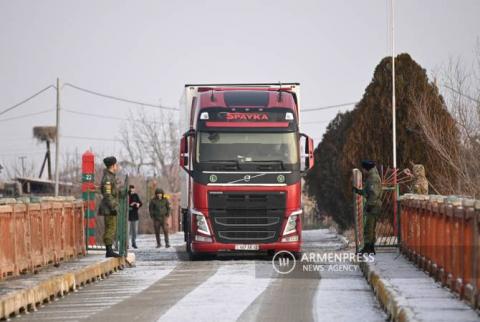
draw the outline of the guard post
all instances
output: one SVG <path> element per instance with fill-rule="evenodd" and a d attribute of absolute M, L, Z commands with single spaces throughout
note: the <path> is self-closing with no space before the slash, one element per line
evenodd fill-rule
<path fill-rule="evenodd" d="M 84 211 L 85 222 L 86 246 L 87 250 L 95 248 L 96 244 L 95 231 L 96 220 L 95 213 L 96 206 L 95 201 L 95 186 L 94 182 L 95 166 L 95 158 L 94 154 L 90 151 L 86 151 L 82 156 L 82 196 L 85 203 L 85 213 Z"/>

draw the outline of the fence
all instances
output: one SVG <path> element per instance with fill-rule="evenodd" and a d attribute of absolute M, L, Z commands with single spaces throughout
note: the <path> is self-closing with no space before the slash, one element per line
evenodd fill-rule
<path fill-rule="evenodd" d="M 382 168 L 380 172 L 382 187 L 382 206 L 380 215 L 377 219 L 375 231 L 376 240 L 375 241 L 375 247 L 397 247 L 399 238 L 398 233 L 397 217 L 396 186 L 392 181 L 393 175 L 397 172 L 390 169 L 384 170 Z M 353 208 L 355 235 L 355 240 L 356 250 L 359 251 L 364 245 L 364 227 L 366 218 L 364 212 L 364 203 L 366 202 L 364 194 L 360 194 L 353 192 Z M 358 169 L 352 169 L 352 185 L 359 189 L 363 189 L 362 172 Z"/>
<path fill-rule="evenodd" d="M 453 197 L 416 195 L 407 194 L 401 197 L 401 249 L 411 260 L 438 280 L 445 286 L 450 288 L 478 309 L 480 302 L 480 201 Z"/>
<path fill-rule="evenodd" d="M 40 267 L 50 264 L 55 264 L 70 258 L 85 254 L 83 203 L 79 201 L 51 201 L 36 203 L 12 203 L 0 206 L 0 234 L 1 238 L 0 249 L 0 279 L 7 277 L 35 271 Z"/>

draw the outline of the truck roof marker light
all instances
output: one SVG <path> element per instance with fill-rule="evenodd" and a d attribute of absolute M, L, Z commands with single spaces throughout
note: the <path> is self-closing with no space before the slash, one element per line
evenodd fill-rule
<path fill-rule="evenodd" d="M 202 112 L 200 116 L 200 119 L 203 120 L 207 120 L 209 119 L 209 115 L 208 112 Z"/>
<path fill-rule="evenodd" d="M 289 112 L 287 112 L 285 116 L 285 120 L 294 120 L 294 118 L 293 113 Z"/>

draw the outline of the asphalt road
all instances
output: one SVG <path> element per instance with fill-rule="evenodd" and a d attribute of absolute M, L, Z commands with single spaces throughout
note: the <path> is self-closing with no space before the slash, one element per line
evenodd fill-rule
<path fill-rule="evenodd" d="M 276 262 L 278 272 L 274 270 L 271 259 L 264 257 L 222 257 L 216 260 L 191 262 L 186 259 L 181 233 L 172 237 L 173 248 L 155 249 L 153 236 L 144 235 L 138 240 L 139 250 L 135 251 L 137 259 L 136 267 L 125 269 L 100 282 L 88 286 L 43 307 L 36 312 L 17 317 L 14 321 L 96 321 L 100 322 L 145 321 L 352 321 L 385 321 L 387 317 L 380 307 L 359 269 L 349 261 L 327 261 L 321 258 L 300 260 L 282 267 Z M 304 238 L 304 251 L 307 257 L 325 254 L 341 254 L 344 245 L 336 235 L 325 230 L 305 231 Z M 290 273 L 282 274 L 291 269 Z"/>

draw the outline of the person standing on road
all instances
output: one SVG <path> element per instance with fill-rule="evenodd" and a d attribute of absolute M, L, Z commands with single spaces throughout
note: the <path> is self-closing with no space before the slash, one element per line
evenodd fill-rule
<path fill-rule="evenodd" d="M 167 198 L 165 198 L 164 191 L 158 188 L 155 191 L 155 196 L 150 202 L 149 207 L 149 211 L 150 215 L 153 220 L 157 244 L 157 248 L 161 248 L 160 229 L 161 227 L 164 233 L 166 248 L 170 247 L 169 241 L 168 230 L 168 226 L 167 219 L 170 214 L 170 204 Z"/>
<path fill-rule="evenodd" d="M 137 236 L 139 216 L 138 211 L 142 204 L 139 196 L 135 191 L 135 187 L 130 184 L 128 193 L 129 201 L 129 218 L 128 216 L 131 239 L 131 244 L 133 248 L 137 249 L 136 240 L 136 236 Z"/>
<path fill-rule="evenodd" d="M 116 233 L 118 206 L 118 199 L 119 195 L 118 186 L 116 180 L 116 174 L 118 171 L 117 159 L 113 156 L 104 159 L 103 161 L 106 167 L 104 170 L 103 176 L 101 182 L 101 188 L 102 200 L 100 204 L 98 214 L 104 217 L 105 228 L 103 236 L 103 241 L 106 247 L 106 257 L 121 257 L 118 253 L 114 252 L 112 248 Z"/>
<path fill-rule="evenodd" d="M 366 219 L 364 227 L 364 247 L 359 252 L 362 254 L 375 254 L 375 249 L 374 247 L 376 239 L 376 222 L 381 213 L 382 205 L 382 185 L 380 176 L 374 161 L 364 160 L 362 163 L 363 172 L 366 177 L 364 188 L 360 189 L 354 187 L 354 191 L 359 194 L 362 194 L 366 199 L 364 211 L 365 217 Z"/>

